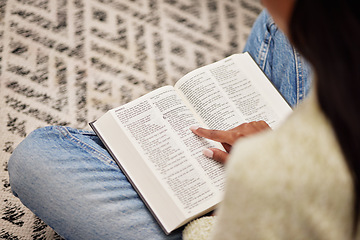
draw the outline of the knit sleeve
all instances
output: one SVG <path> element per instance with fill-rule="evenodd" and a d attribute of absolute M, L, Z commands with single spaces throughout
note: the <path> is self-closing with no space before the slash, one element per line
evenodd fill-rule
<path fill-rule="evenodd" d="M 296 199 L 292 192 L 294 182 L 290 181 L 292 177 L 291 168 L 283 172 L 284 166 L 273 151 L 281 151 L 281 146 L 277 146 L 273 140 L 271 144 L 265 144 L 262 137 L 254 139 L 249 139 L 241 144 L 236 144 L 232 150 L 232 155 L 227 164 L 227 176 L 226 189 L 223 200 L 219 207 L 217 214 L 218 221 L 214 228 L 210 239 L 250 239 L 254 240 L 267 239 L 291 239 L 287 234 L 289 230 L 297 232 L 298 229 L 291 223 L 301 225 L 297 218 L 298 209 L 293 209 L 292 202 L 302 200 L 301 198 Z"/>
<path fill-rule="evenodd" d="M 183 240 L 208 240 L 215 220 L 215 217 L 211 216 L 208 217 L 203 217 L 193 221 L 188 224 L 185 228 L 183 232 Z"/>
<path fill-rule="evenodd" d="M 350 239 L 351 213 L 351 180 L 339 151 L 336 150 L 335 139 L 332 144 L 330 134 L 319 130 L 323 125 L 315 125 L 316 129 L 301 127 L 299 122 L 294 125 L 286 125 L 283 131 L 269 132 L 238 143 L 233 147 L 231 156 L 227 165 L 227 178 L 225 194 L 217 212 L 217 221 L 212 230 L 210 239 L 220 239 L 224 240 L 237 239 L 249 239 L 254 240 L 275 239 L 279 240 L 294 239 Z M 303 135 L 307 131 L 315 132 Z"/>

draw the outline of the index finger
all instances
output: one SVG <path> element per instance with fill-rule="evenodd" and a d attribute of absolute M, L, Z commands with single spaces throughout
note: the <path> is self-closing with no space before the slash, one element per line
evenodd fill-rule
<path fill-rule="evenodd" d="M 211 130 L 198 127 L 190 127 L 191 131 L 197 135 L 201 137 L 202 137 L 213 140 L 219 142 L 225 143 L 232 144 L 231 139 L 232 139 L 230 135 L 227 131 L 219 130 Z"/>

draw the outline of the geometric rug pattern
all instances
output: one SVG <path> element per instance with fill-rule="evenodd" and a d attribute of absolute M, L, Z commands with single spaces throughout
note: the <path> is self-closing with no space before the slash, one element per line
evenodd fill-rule
<path fill-rule="evenodd" d="M 194 69 L 242 51 L 252 25 L 262 8 L 259 0 L 0 0 L 0 239 L 61 239 L 54 231 L 22 205 L 20 201 L 12 195 L 7 170 L 7 162 L 16 145 L 34 129 L 48 125 L 61 125 L 89 129 L 88 122 L 94 120 L 113 107 L 126 103 L 150 91 L 162 86 L 175 83 L 181 76 Z"/>

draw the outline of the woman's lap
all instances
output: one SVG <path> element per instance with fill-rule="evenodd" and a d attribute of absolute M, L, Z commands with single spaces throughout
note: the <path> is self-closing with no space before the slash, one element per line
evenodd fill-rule
<path fill-rule="evenodd" d="M 87 131 L 55 126 L 39 129 L 30 134 L 15 150 L 9 161 L 9 168 L 10 180 L 13 191 L 27 207 L 64 237 L 69 239 L 181 239 L 180 231 L 169 236 L 165 235 L 116 164 L 112 159 L 94 133 Z M 263 12 L 255 24 L 254 29 L 245 48 L 251 54 L 271 80 L 292 106 L 300 102 L 307 93 L 310 87 L 309 68 L 306 64 L 291 47 L 282 33 L 276 28 L 266 12 Z"/>

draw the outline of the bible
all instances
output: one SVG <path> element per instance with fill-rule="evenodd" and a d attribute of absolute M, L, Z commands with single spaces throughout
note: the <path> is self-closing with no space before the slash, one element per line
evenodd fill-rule
<path fill-rule="evenodd" d="M 89 124 L 102 141 L 116 162 L 167 235 L 190 221 L 211 211 L 221 202 L 225 183 L 223 165 L 203 155 L 202 150 L 211 147 L 223 148 L 220 143 L 198 137 L 189 128 L 194 125 L 212 129 L 228 130 L 246 122 L 262 120 L 266 121 L 272 129 L 278 127 L 293 110 L 265 75 L 248 53 L 236 54 L 219 61 L 192 71 L 177 81 L 174 86 L 164 86 L 126 104 L 110 110 L 102 116 Z"/>

